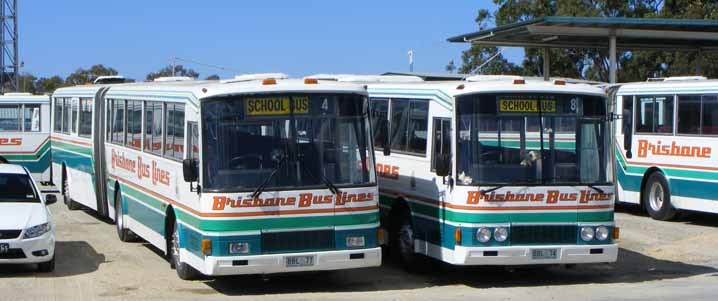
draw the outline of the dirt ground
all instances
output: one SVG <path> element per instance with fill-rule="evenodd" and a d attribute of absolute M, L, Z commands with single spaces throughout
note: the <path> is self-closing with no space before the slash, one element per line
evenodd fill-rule
<path fill-rule="evenodd" d="M 57 267 L 55 272 L 48 274 L 35 273 L 33 265 L 0 265 L 0 300 L 35 300 L 158 299 L 211 300 L 226 299 L 317 300 L 455 300 L 459 299 L 514 300 L 573 300 L 580 299 L 603 300 L 652 300 L 689 298 L 685 300 L 718 300 L 718 215 L 692 213 L 681 215 L 677 221 L 661 222 L 652 220 L 635 207 L 620 207 L 615 220 L 621 229 L 619 262 L 613 264 L 580 265 L 572 268 L 556 267 L 509 270 L 502 268 L 463 268 L 447 266 L 433 261 L 426 262 L 423 274 L 409 274 L 387 259 L 382 267 L 377 268 L 303 274 L 289 274 L 267 277 L 256 276 L 226 277 L 196 281 L 181 281 L 157 250 L 143 242 L 122 243 L 117 238 L 114 226 L 85 211 L 69 211 L 61 202 L 50 206 L 57 228 Z"/>

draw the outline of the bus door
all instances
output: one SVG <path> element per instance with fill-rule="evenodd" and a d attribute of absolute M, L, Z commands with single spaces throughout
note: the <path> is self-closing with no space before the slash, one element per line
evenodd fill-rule
<path fill-rule="evenodd" d="M 436 173 L 437 177 L 438 198 L 441 202 L 440 219 L 445 221 L 446 215 L 445 205 L 448 201 L 448 194 L 451 189 L 451 184 L 449 179 L 451 178 L 453 162 L 451 152 L 451 119 L 447 118 L 440 118 L 434 117 L 432 123 L 432 134 L 433 132 L 431 167 L 432 171 Z M 441 234 L 444 238 L 444 227 L 441 227 Z"/>

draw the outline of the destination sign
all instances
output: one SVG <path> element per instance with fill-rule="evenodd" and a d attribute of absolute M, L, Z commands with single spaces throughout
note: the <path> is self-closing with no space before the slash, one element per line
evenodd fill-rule
<path fill-rule="evenodd" d="M 262 116 L 283 115 L 287 115 L 291 113 L 290 105 L 290 97 L 263 97 L 259 98 L 247 98 L 245 109 L 248 116 Z M 294 114 L 305 114 L 309 113 L 309 97 L 292 97 L 291 99 L 294 100 Z"/>
<path fill-rule="evenodd" d="M 556 100 L 549 100 L 527 99 L 499 99 L 499 112 L 512 113 L 539 113 L 539 104 L 541 105 L 540 111 L 546 113 L 556 113 Z"/>

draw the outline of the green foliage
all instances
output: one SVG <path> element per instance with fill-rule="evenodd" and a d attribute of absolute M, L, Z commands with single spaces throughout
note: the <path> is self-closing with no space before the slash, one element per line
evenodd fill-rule
<path fill-rule="evenodd" d="M 88 69 L 84 69 L 80 68 L 68 76 L 65 81 L 65 85 L 70 86 L 87 84 L 88 83 L 92 83 L 96 78 L 100 76 L 117 75 L 118 73 L 115 69 L 98 64 L 92 66 Z"/>
<path fill-rule="evenodd" d="M 211 75 L 205 78 L 207 80 L 218 80 L 221 78 L 216 74 L 212 74 L 214 75 Z"/>
<path fill-rule="evenodd" d="M 57 76 L 53 76 L 48 78 L 41 78 L 35 81 L 36 94 L 52 93 L 58 88 L 65 86 L 65 82 L 61 77 Z"/>
<path fill-rule="evenodd" d="M 718 1 L 690 0 L 528 0 L 492 0 L 498 8 L 494 11 L 480 10 L 475 20 L 480 30 L 491 27 L 526 21 L 545 16 L 622 17 L 647 18 L 669 18 L 718 19 Z M 702 62 L 695 51 L 629 51 L 618 53 L 618 82 L 642 81 L 649 77 L 657 77 L 687 75 L 693 74 L 699 63 L 703 73 L 706 77 L 718 77 L 718 53 L 702 53 Z M 608 50 L 560 48 L 551 50 L 550 68 L 553 76 L 580 78 L 607 82 L 609 78 Z M 526 48 L 524 59 L 519 67 L 506 61 L 502 55 L 477 72 L 487 74 L 519 74 L 527 76 L 542 76 L 543 56 L 543 49 Z M 497 51 L 495 47 L 483 47 L 473 44 L 470 49 L 463 52 L 460 72 L 469 72 L 484 62 Z"/>
<path fill-rule="evenodd" d="M 198 78 L 200 74 L 192 69 L 186 68 L 181 65 L 177 65 L 173 66 L 169 65 L 156 72 L 149 73 L 146 77 L 146 81 L 151 81 L 159 77 L 182 76 Z M 174 73 L 173 71 L 174 68 Z"/>

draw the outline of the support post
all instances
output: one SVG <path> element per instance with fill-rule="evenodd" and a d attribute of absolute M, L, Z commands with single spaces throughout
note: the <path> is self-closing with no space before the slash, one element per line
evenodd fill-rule
<path fill-rule="evenodd" d="M 543 50 L 543 73 L 544 81 L 549 81 L 550 79 L 550 48 L 548 47 L 544 47 Z"/>
<path fill-rule="evenodd" d="M 609 58 L 610 62 L 609 69 L 609 79 L 612 84 L 617 82 L 617 65 L 616 42 L 616 37 L 614 32 L 612 32 L 609 41 Z"/>
<path fill-rule="evenodd" d="M 698 76 L 702 75 L 702 71 L 703 57 L 702 52 L 700 48 L 697 49 L 697 54 L 695 62 L 695 75 Z"/>

